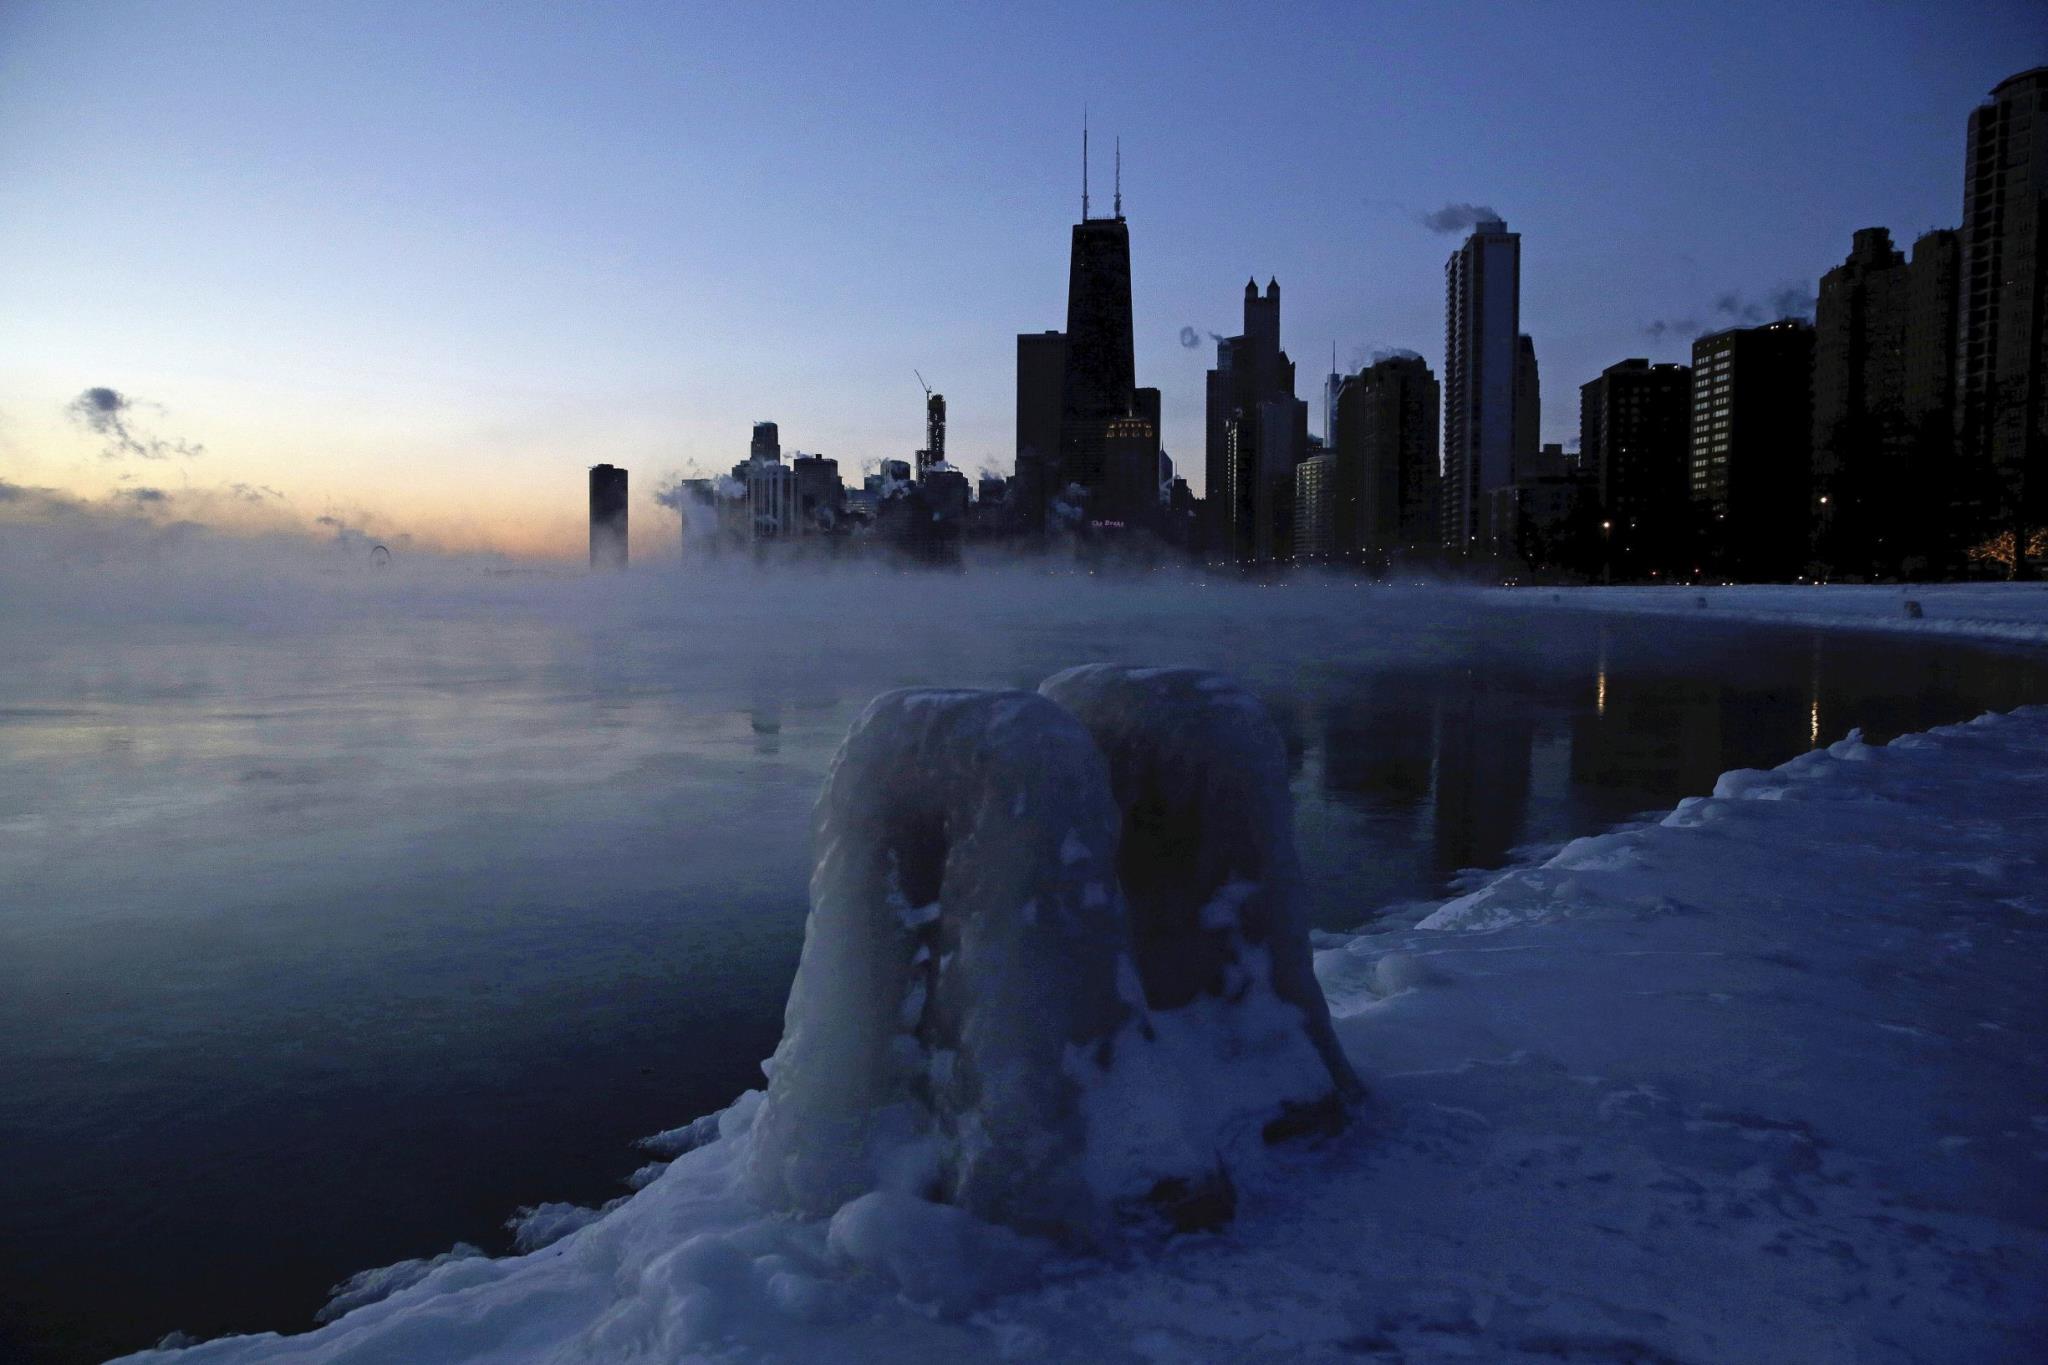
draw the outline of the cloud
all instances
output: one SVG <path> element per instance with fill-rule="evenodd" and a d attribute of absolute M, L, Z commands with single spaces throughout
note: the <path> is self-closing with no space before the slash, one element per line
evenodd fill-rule
<path fill-rule="evenodd" d="M 1469 231 L 1481 221 L 1501 220 L 1503 216 L 1490 206 L 1467 203 L 1449 203 L 1436 210 L 1419 214 L 1419 221 L 1432 232 L 1439 234 L 1449 234 Z"/>
<path fill-rule="evenodd" d="M 652 495 L 654 501 L 657 505 L 679 512 L 683 510 L 686 493 L 686 476 L 679 473 L 672 473 L 665 476 L 657 483 Z"/>
<path fill-rule="evenodd" d="M 1355 373 L 1370 365 L 1397 358 L 1422 360 L 1427 358 L 1413 349 L 1402 347 L 1374 347 L 1366 345 L 1360 345 L 1350 349 L 1348 373 Z"/>
<path fill-rule="evenodd" d="M 171 499 L 171 495 L 163 490 L 152 487 L 138 487 L 119 491 L 114 496 L 127 500 L 139 505 L 159 505 L 168 503 Z"/>
<path fill-rule="evenodd" d="M 140 401 L 109 387 L 95 386 L 84 390 L 65 407 L 66 414 L 74 422 L 103 439 L 102 457 L 108 459 L 128 457 L 159 459 L 176 456 L 189 458 L 203 453 L 204 445 L 159 437 L 139 427 L 133 418 Z"/>
<path fill-rule="evenodd" d="M 285 494 L 266 485 L 253 485 L 245 483 L 235 483 L 227 486 L 227 492 L 232 496 L 243 501 L 260 504 L 268 500 L 285 500 Z"/>
<path fill-rule="evenodd" d="M 1737 290 L 1724 291 L 1715 297 L 1703 314 L 1653 320 L 1642 325 L 1641 332 L 1653 339 L 1675 338 L 1691 339 L 1709 332 L 1731 327 L 1751 326 L 1792 317 L 1811 318 L 1816 301 L 1812 288 L 1797 284 L 1784 284 L 1770 291 L 1760 299 L 1751 298 Z"/>
<path fill-rule="evenodd" d="M 1192 325 L 1185 325 L 1180 329 L 1179 338 L 1180 344 L 1186 349 L 1195 349 L 1200 347 L 1202 340 L 1201 334 Z"/>

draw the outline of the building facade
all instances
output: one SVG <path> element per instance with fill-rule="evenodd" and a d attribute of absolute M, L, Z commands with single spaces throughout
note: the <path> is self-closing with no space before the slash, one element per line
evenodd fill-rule
<path fill-rule="evenodd" d="M 1812 491 L 1812 399 L 1814 327 L 1802 319 L 1790 318 L 1761 326 L 1726 330 L 1697 338 L 1693 346 L 1693 384 L 1688 489 L 1705 565 L 1718 574 L 1751 581 L 1787 580 L 1802 572 L 1807 562 Z"/>
<path fill-rule="evenodd" d="M 1480 549 L 1487 492 L 1513 482 L 1515 446 L 1520 428 L 1516 414 L 1521 331 L 1519 309 L 1520 238 L 1498 219 L 1481 222 L 1446 262 L 1446 329 L 1443 389 L 1443 484 L 1441 537 L 1447 549 L 1465 555 Z"/>
<path fill-rule="evenodd" d="M 589 562 L 592 569 L 623 570 L 628 562 L 628 470 L 607 464 L 591 466 L 588 472 L 589 524 Z"/>
<path fill-rule="evenodd" d="M 1337 400 L 1334 535 L 1338 554 L 1379 562 L 1395 556 L 1412 555 L 1439 542 L 1439 425 L 1441 396 L 1437 380 L 1422 357 L 1409 354 L 1383 358 L 1341 382 Z"/>
<path fill-rule="evenodd" d="M 1882 227 L 1857 230 L 1848 259 L 1822 276 L 1816 309 L 1813 384 L 1813 553 L 1818 571 L 1836 575 L 1885 576 L 1924 571 L 1952 538 L 1951 509 L 1970 497 L 1951 453 L 1960 250 L 1954 231 L 1927 233 L 1916 242 L 1910 265 Z"/>
<path fill-rule="evenodd" d="M 1291 506 L 1293 502 L 1293 466 L 1307 455 L 1306 405 L 1295 398 L 1295 364 L 1280 347 L 1280 286 L 1271 278 L 1263 294 L 1249 278 L 1243 296 L 1243 331 L 1218 343 L 1216 367 L 1208 372 L 1206 387 L 1206 468 L 1211 505 L 1210 557 L 1250 562 L 1288 558 L 1292 553 Z M 1215 490 L 1226 492 L 1219 503 Z"/>
<path fill-rule="evenodd" d="M 1679 364 L 1656 364 L 1635 357 L 1615 364 L 1581 387 L 1581 465 L 1594 491 L 1601 520 L 1601 573 L 1617 579 L 1666 578 L 1689 571 L 1696 563 L 1688 484 L 1691 425 L 1691 369 Z"/>
<path fill-rule="evenodd" d="M 1336 523 L 1336 457 L 1328 452 L 1311 455 L 1295 466 L 1293 497 L 1294 521 L 1294 559 L 1299 562 L 1328 562 L 1337 556 Z"/>
<path fill-rule="evenodd" d="M 1021 528 L 1031 533 L 1043 530 L 1050 478 L 1058 463 L 1066 356 L 1066 333 L 1049 330 L 1017 336 L 1017 374 L 1013 505 Z"/>
<path fill-rule="evenodd" d="M 1060 488 L 1078 485 L 1085 495 L 1088 522 L 1098 526 L 1148 526 L 1157 501 L 1150 471 L 1155 467 L 1159 443 L 1155 406 L 1151 417 L 1141 410 L 1135 382 L 1129 232 L 1120 208 L 1112 218 L 1088 218 L 1084 207 L 1083 220 L 1072 228 L 1057 481 Z"/>
<path fill-rule="evenodd" d="M 2013 567 L 2019 577 L 2038 569 L 2023 558 L 2028 529 L 2048 524 L 2048 370 L 2048 196 L 2048 65 L 2008 77 L 1969 118 L 1959 265 L 1961 302 L 1955 429 L 1969 491 L 1965 499 L 1982 532 L 2013 531 L 2022 556 Z"/>

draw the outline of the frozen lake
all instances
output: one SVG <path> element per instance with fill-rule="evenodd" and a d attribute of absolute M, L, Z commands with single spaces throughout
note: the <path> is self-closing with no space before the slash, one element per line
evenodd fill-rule
<path fill-rule="evenodd" d="M 55 1359 L 95 1359 L 164 1334 L 305 1327 L 332 1283 L 359 1269 L 468 1242 L 504 1250 L 503 1220 L 521 1203 L 610 1198 L 639 1161 L 630 1140 L 685 1121 L 759 1081 L 801 940 L 810 806 L 839 739 L 870 696 L 897 685 L 1019 686 L 1077 662 L 1195 663 L 1236 673 L 1265 698 L 1290 741 L 1300 845 L 1323 928 L 1351 928 L 1393 903 L 1442 897 L 1459 876 L 1707 790 L 1726 768 L 1770 766 L 1860 725 L 1873 739 L 2048 697 L 2043 657 L 1954 643 L 1712 623 L 1522 612 L 1444 590 L 1104 582 L 1087 577 L 635 574 L 623 580 L 414 572 L 60 584 L 0 614 L 0 1165 L 0 1355 L 37 1342 Z"/>

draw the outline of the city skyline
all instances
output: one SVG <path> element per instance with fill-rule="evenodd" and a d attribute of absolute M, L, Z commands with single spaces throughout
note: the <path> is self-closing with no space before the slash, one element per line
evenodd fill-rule
<path fill-rule="evenodd" d="M 635 557 L 672 548 L 674 521 L 644 514 L 664 475 L 728 466 L 754 419 L 779 420 L 791 446 L 832 456 L 849 475 L 918 446 L 925 403 L 914 368 L 949 396 L 952 462 L 1010 472 L 1017 337 L 1064 315 L 1063 229 L 1078 211 L 1079 110 L 1087 101 L 1099 141 L 1123 138 L 1138 376 L 1161 390 L 1165 448 L 1192 483 L 1203 482 L 1204 380 L 1238 280 L 1279 276 L 1289 291 L 1284 349 L 1316 357 L 1334 341 L 1346 371 L 1380 350 L 1415 349 L 1442 373 L 1442 261 L 1485 208 L 1523 237 L 1522 318 L 1550 383 L 1542 439 L 1576 440 L 1576 389 L 1628 355 L 1685 363 L 1695 334 L 1773 317 L 1779 290 L 1811 294 L 1859 227 L 1885 226 L 1901 241 L 1960 223 L 1964 123 L 1996 82 L 2030 64 L 2039 29 L 2019 6 L 1980 6 L 1963 17 L 1829 10 L 1631 19 L 1627 50 L 1596 64 L 1565 40 L 1624 12 L 1587 6 L 1548 27 L 1508 16 L 1467 39 L 1491 51 L 1523 43 L 1535 71 L 1431 90 L 1430 54 L 1450 44 L 1453 17 L 1327 7 L 1258 17 L 1119 12 L 1096 34 L 1067 14 L 1047 34 L 1010 32 L 1002 18 L 904 14 L 854 25 L 850 45 L 887 73 L 922 65 L 932 100 L 875 101 L 828 129 L 829 95 L 792 95 L 836 57 L 832 31 L 771 49 L 705 21 L 649 15 L 642 36 L 533 11 L 483 25 L 365 6 L 338 17 L 235 11 L 203 38 L 198 11 L 42 6 L 0 18 L 0 171 L 16 210 L 0 219 L 0 280 L 15 303 L 0 324 L 0 481 L 82 498 L 161 491 L 168 516 L 310 528 L 320 516 L 430 545 L 570 559 L 588 548 L 578 481 L 597 462 L 633 469 Z M 549 64 L 550 40 L 613 60 L 626 77 L 617 94 Z M 472 44 L 502 69 L 430 92 L 424 75 Z M 1221 126 L 1212 106 L 1241 86 L 1266 95 L 1244 128 Z M 994 80 L 970 80 L 959 55 L 998 46 L 1017 60 Z M 1159 49 L 1126 64 L 1105 59 L 1148 24 Z M 1541 91 L 1550 119 L 1508 119 L 1514 98 Z M 1346 61 L 1393 44 L 1405 60 L 1353 72 Z M 1572 60 L 1607 71 L 1595 92 L 1569 79 Z M 1284 36 L 1273 54 L 1243 52 L 1247 31 Z M 687 107 L 704 137 L 667 144 Z M 1670 142 L 1693 152 L 1660 169 L 1652 152 Z M 853 146 L 870 154 L 867 167 L 828 165 Z M 373 51 L 322 65 L 369 34 Z M 1390 136 L 1360 138 L 1353 109 Z M 1081 61 L 1053 58 L 1086 37 Z"/>

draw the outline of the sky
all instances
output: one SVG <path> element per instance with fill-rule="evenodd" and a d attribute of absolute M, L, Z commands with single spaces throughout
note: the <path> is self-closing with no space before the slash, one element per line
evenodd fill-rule
<path fill-rule="evenodd" d="M 1960 221 L 1965 119 L 1999 79 L 2048 59 L 2048 18 L 2031 3 L 1618 5 L 754 5 L 0 1 L 0 486 L 230 527 L 349 530 L 425 546 L 568 559 L 585 551 L 585 467 L 604 460 L 632 470 L 635 556 L 673 550 L 677 523 L 651 500 L 661 479 L 743 459 L 752 421 L 778 420 L 784 446 L 836 456 L 846 477 L 923 444 L 923 377 L 948 396 L 954 463 L 1007 473 L 1013 456 L 1015 334 L 1064 325 L 1068 230 L 1079 213 L 1081 114 L 1093 129 L 1095 204 L 1106 209 L 1117 138 L 1132 239 L 1138 379 L 1163 391 L 1166 448 L 1200 492 L 1203 383 L 1215 333 L 1235 333 L 1244 279 L 1281 280 L 1283 336 L 1319 424 L 1321 375 L 1398 346 L 1442 365 L 1442 263 L 1459 238 L 1429 221 L 1448 205 L 1490 206 L 1523 236 L 1522 316 L 1544 378 L 1544 439 L 1576 443 L 1577 386 L 1626 356 L 1685 361 L 1694 332 L 1772 315 L 1846 254 L 1853 229 L 1886 225 L 1899 241 Z"/>

